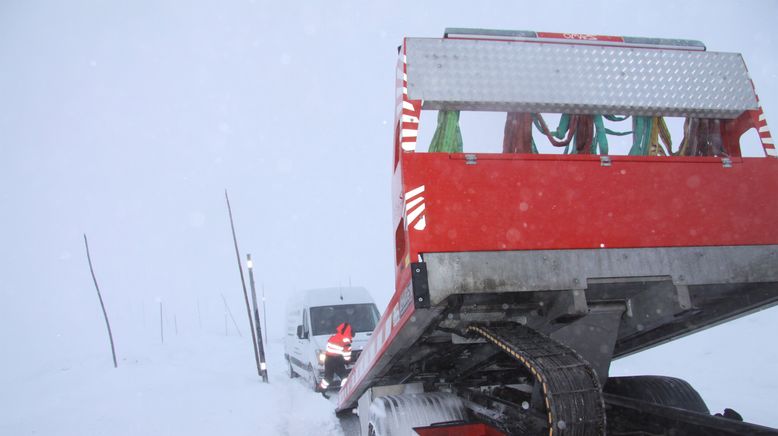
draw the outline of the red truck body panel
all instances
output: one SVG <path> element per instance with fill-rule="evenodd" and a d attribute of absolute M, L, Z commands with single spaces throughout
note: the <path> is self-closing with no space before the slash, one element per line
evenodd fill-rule
<path fill-rule="evenodd" d="M 433 252 L 599 248 L 624 248 L 777 244 L 778 240 L 778 225 L 773 221 L 778 214 L 778 202 L 773 198 L 778 189 L 778 160 L 762 158 L 734 158 L 731 168 L 724 168 L 721 159 L 711 157 L 683 158 L 612 156 L 610 166 L 601 166 L 600 156 L 584 155 L 573 156 L 492 154 L 476 155 L 474 163 L 469 165 L 462 154 L 416 153 L 403 158 L 403 180 L 407 189 L 425 186 L 424 196 L 426 228 L 418 231 L 408 222 L 410 258 L 415 261 L 419 254 Z"/>
<path fill-rule="evenodd" d="M 426 427 L 422 428 L 415 428 L 414 431 L 420 436 L 504 436 L 504 433 L 488 425 L 481 423 L 471 423 L 469 424 L 458 424 Z"/>

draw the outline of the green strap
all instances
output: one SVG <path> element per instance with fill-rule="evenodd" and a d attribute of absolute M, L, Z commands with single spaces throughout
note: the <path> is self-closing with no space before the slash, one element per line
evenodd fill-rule
<path fill-rule="evenodd" d="M 595 128 L 595 134 L 592 142 L 591 151 L 592 154 L 597 154 L 608 155 L 608 149 L 607 130 L 604 125 L 603 116 L 599 115 L 593 116 Z"/>
<path fill-rule="evenodd" d="M 653 117 L 641 116 L 633 116 L 633 144 L 628 155 L 637 156 L 644 156 L 648 154 L 650 139 L 650 134 L 653 124 Z"/>
<path fill-rule="evenodd" d="M 437 127 L 433 137 L 428 152 L 462 153 L 463 149 L 463 142 L 461 132 L 459 125 L 459 121 L 460 111 L 448 111 L 440 110 L 438 113 Z"/>
<path fill-rule="evenodd" d="M 559 126 L 553 134 L 556 138 L 560 139 L 564 139 L 566 135 L 569 128 L 570 118 L 570 114 L 562 114 L 560 118 Z"/>
<path fill-rule="evenodd" d="M 629 135 L 635 133 L 632 131 L 625 131 L 623 132 L 619 131 L 615 131 L 608 128 L 605 128 L 605 132 L 610 135 L 619 136 L 624 136 Z"/>
<path fill-rule="evenodd" d="M 621 117 L 613 115 L 594 115 L 595 133 L 590 150 L 594 154 L 608 155 L 609 149 L 607 135 L 623 136 L 633 134 L 633 143 L 628 155 L 647 155 L 650 149 L 651 133 L 654 121 L 654 117 L 636 116 L 632 117 L 633 130 L 623 132 L 615 131 L 605 127 L 603 120 L 616 121 L 623 121 L 629 118 L 628 116 Z M 463 142 L 459 122 L 460 111 L 448 111 L 440 110 L 438 114 L 437 127 L 429 148 L 429 152 L 461 153 L 463 149 Z M 559 139 L 563 139 L 566 135 L 569 128 L 570 114 L 561 114 L 558 127 L 550 134 Z M 577 154 L 576 137 L 564 149 L 564 154 Z M 533 117 L 534 124 L 538 130 L 543 131 L 537 117 Z M 538 153 L 536 144 L 533 138 L 532 143 L 532 153 Z"/>
<path fill-rule="evenodd" d="M 607 135 L 622 136 L 630 135 L 635 133 L 635 128 L 631 131 L 615 131 L 604 126 L 604 119 L 611 121 L 618 122 L 627 120 L 629 116 L 620 117 L 615 115 L 594 115 L 593 117 L 595 128 L 595 132 L 590 151 L 594 154 L 608 155 L 609 149 Z M 557 128 L 550 134 L 559 139 L 563 139 L 566 135 L 569 128 L 570 118 L 570 114 L 562 114 Z M 647 133 L 639 132 L 640 138 L 637 148 L 633 142 L 633 149 L 636 149 L 635 153 L 641 153 L 644 148 L 647 153 L 650 133 L 650 125 Z M 563 154 L 577 154 L 576 139 L 575 135 L 571 142 L 564 149 Z M 541 133 L 546 134 L 537 116 L 533 113 L 533 124 Z M 533 139 L 533 152 L 538 152 Z M 642 126 L 646 123 L 643 119 L 640 125 Z M 630 154 L 633 154 L 632 149 Z"/>
<path fill-rule="evenodd" d="M 564 139 L 569 129 L 570 119 L 570 114 L 561 114 L 559 124 L 557 129 L 551 134 L 558 139 Z M 563 154 L 576 154 L 575 138 L 573 138 L 570 144 L 566 145 Z M 571 143 L 572 145 L 572 151 L 571 148 Z"/>

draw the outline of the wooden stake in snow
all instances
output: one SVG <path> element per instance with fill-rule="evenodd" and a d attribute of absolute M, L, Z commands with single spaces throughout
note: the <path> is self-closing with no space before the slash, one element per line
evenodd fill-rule
<path fill-rule="evenodd" d="M 248 317 L 253 344 L 253 348 L 258 374 L 262 378 L 262 372 L 258 350 L 256 334 L 255 335 L 251 312 L 242 264 L 240 257 L 233 218 L 227 192 L 225 189 L 225 197 L 227 205 L 235 251 L 240 274 L 241 283 Z"/>
<path fill-rule="evenodd" d="M 109 337 L 111 348 L 114 366 L 116 368 L 118 368 L 113 338 L 112 333 L 104 303 L 101 294 L 96 278 L 93 267 L 90 254 L 87 238 L 86 234 L 84 234 L 84 239 L 86 250 L 87 257 L 90 270 L 97 292 L 99 300 L 101 306 L 105 321 Z"/>
<path fill-rule="evenodd" d="M 230 319 L 231 319 L 234 326 L 239 336 L 242 337 L 241 331 L 240 330 L 227 303 L 226 299 L 223 293 L 222 292 L 221 296 L 223 300 L 226 312 L 225 315 L 225 333 L 227 336 L 227 316 L 228 314 Z"/>
<path fill-rule="evenodd" d="M 260 364 L 260 375 L 265 383 L 268 383 L 268 378 L 265 359 L 264 344 L 262 338 L 261 324 L 258 313 L 258 308 L 253 271 L 253 262 L 250 254 L 247 254 L 247 266 L 249 274 L 250 283 L 254 316 L 254 321 L 256 330 L 257 344 L 257 349 L 259 354 Z"/>
<path fill-rule="evenodd" d="M 160 299 L 159 303 L 160 307 L 160 331 L 161 343 L 164 344 L 164 340 L 163 323 L 163 315 L 162 302 Z"/>
<path fill-rule="evenodd" d="M 265 290 L 264 283 L 262 283 L 262 295 L 263 317 L 262 319 L 263 323 L 263 329 L 262 329 L 264 336 L 264 342 L 267 343 L 267 320 L 265 298 Z"/>
<path fill-rule="evenodd" d="M 199 299 L 197 299 L 197 306 L 198 322 L 200 330 L 202 330 L 202 324 L 200 307 L 199 303 Z"/>

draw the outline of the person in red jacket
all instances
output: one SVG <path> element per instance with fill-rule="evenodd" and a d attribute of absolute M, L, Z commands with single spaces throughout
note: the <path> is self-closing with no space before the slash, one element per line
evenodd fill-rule
<path fill-rule="evenodd" d="M 325 392 L 336 374 L 340 377 L 342 386 L 346 381 L 348 374 L 345 366 L 351 359 L 351 344 L 353 336 L 352 330 L 349 323 L 345 322 L 337 326 L 336 333 L 329 338 L 326 345 L 325 356 L 325 373 L 318 387 L 320 391 L 327 398 Z"/>

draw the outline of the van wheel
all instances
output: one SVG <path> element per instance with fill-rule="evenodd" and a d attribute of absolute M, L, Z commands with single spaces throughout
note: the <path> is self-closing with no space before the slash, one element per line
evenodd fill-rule
<path fill-rule="evenodd" d="M 315 374 L 314 369 L 310 363 L 308 366 L 308 371 L 310 374 L 310 379 L 311 385 L 314 391 L 317 391 L 319 383 Z"/>
<path fill-rule="evenodd" d="M 291 359 L 288 359 L 288 374 L 290 378 L 295 378 L 299 377 L 299 374 L 296 373 L 293 368 L 291 361 Z"/>

